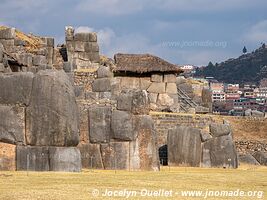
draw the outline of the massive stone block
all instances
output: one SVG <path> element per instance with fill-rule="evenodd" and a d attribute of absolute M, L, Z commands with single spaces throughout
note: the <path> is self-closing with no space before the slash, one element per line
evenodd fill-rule
<path fill-rule="evenodd" d="M 166 93 L 173 94 L 177 94 L 177 87 L 175 83 L 167 83 L 166 86 Z"/>
<path fill-rule="evenodd" d="M 111 91 L 111 79 L 109 78 L 102 78 L 94 80 L 94 83 L 93 81 L 92 86 L 93 92 L 106 92 Z"/>
<path fill-rule="evenodd" d="M 175 74 L 164 74 L 164 82 L 172 83 L 176 83 L 176 79 L 177 79 Z"/>
<path fill-rule="evenodd" d="M 87 168 L 104 169 L 104 167 L 102 161 L 100 149 L 100 144 L 90 144 L 82 143 L 84 144 L 79 144 L 78 148 L 80 149 L 81 155 L 82 166 L 83 168 Z"/>
<path fill-rule="evenodd" d="M 260 165 L 260 163 L 254 158 L 256 157 L 254 157 L 250 154 L 242 154 L 244 155 L 240 155 L 238 156 L 239 162 L 240 162 L 252 165 Z"/>
<path fill-rule="evenodd" d="M 49 171 L 49 147 L 39 147 L 21 146 L 17 146 L 16 151 L 16 160 L 17 170 L 18 170 L 27 171 L 25 170 L 34 171 Z"/>
<path fill-rule="evenodd" d="M 111 107 L 107 107 L 95 106 L 96 107 L 91 107 L 89 110 L 89 138 L 91 143 L 105 143 L 109 142 L 111 133 Z"/>
<path fill-rule="evenodd" d="M 230 134 L 231 130 L 231 128 L 229 124 L 221 124 L 214 123 L 210 124 L 210 131 L 212 136 L 217 137 Z"/>
<path fill-rule="evenodd" d="M 113 143 L 105 144 L 101 144 L 101 152 L 104 168 L 105 169 L 120 169 L 122 170 L 129 169 L 129 146 L 129 142 L 111 142 Z"/>
<path fill-rule="evenodd" d="M 78 109 L 75 98 L 73 87 L 67 75 L 63 71 L 49 70 L 44 71 L 39 71 L 34 78 L 31 101 L 29 106 L 26 110 L 26 134 L 27 144 L 31 145 L 50 146 L 77 146 L 79 142 L 78 125 Z"/>
<path fill-rule="evenodd" d="M 76 172 L 80 172 L 82 167 L 81 160 L 81 156 L 80 151 L 78 148 L 74 147 L 50 147 L 49 150 L 49 155 L 50 171 L 57 171 Z"/>
<path fill-rule="evenodd" d="M 267 166 L 267 152 L 255 152 L 253 155 L 256 160 L 262 165 L 263 165 Z"/>
<path fill-rule="evenodd" d="M 1 29 L 0 32 L 0 39 L 14 39 L 16 35 L 15 30 L 15 28 L 4 28 L 6 29 Z"/>
<path fill-rule="evenodd" d="M 113 138 L 118 140 L 125 141 L 130 141 L 134 139 L 133 122 L 133 118 L 132 114 L 124 111 L 120 111 L 116 110 L 112 112 L 112 121 L 111 126 Z"/>
<path fill-rule="evenodd" d="M 0 74 L 0 104 L 14 104 L 29 105 L 30 98 L 32 89 L 33 77 L 35 76 L 31 73 L 27 72 L 28 73 L 22 72 L 18 72 L 16 73 Z"/>
<path fill-rule="evenodd" d="M 159 94 L 158 96 L 157 103 L 158 105 L 165 106 L 172 106 L 174 103 L 174 99 L 167 94 Z"/>
<path fill-rule="evenodd" d="M 120 87 L 123 89 L 139 89 L 140 87 L 140 80 L 138 78 L 132 77 L 120 77 L 121 81 L 120 82 Z"/>
<path fill-rule="evenodd" d="M 24 140 L 25 134 L 25 109 L 21 107 L 13 106 L 6 106 L 0 105 L 0 142 L 2 142 L 14 144 L 24 144 L 25 142 L 25 138 Z"/>
<path fill-rule="evenodd" d="M 183 165 L 195 167 L 199 167 L 200 166 L 201 156 L 201 141 L 200 130 L 195 128 L 182 126 L 180 126 L 175 129 L 170 129 L 168 133 L 167 143 L 168 145 L 168 164 L 172 166 Z"/>
<path fill-rule="evenodd" d="M 103 78 L 112 77 L 113 75 L 113 74 L 110 69 L 109 67 L 101 66 L 100 66 L 97 71 L 97 77 L 99 78 Z"/>
<path fill-rule="evenodd" d="M 203 157 L 206 160 L 202 160 L 203 166 L 204 166 L 208 165 L 205 163 L 210 163 L 211 168 L 212 167 L 224 167 L 224 168 L 228 167 L 233 168 L 237 168 L 238 166 L 238 162 L 236 150 L 233 141 L 231 134 L 227 135 L 225 135 L 218 137 L 213 138 L 204 143 L 202 147 L 203 147 Z"/>
<path fill-rule="evenodd" d="M 16 169 L 16 146 L 14 145 L 4 143 L 0 143 L 0 172 L 1 170 L 8 171 L 15 171 Z"/>
<path fill-rule="evenodd" d="M 152 83 L 147 90 L 148 92 L 153 93 L 161 93 L 161 94 L 165 93 L 165 83 L 161 83 L 153 82 Z"/>
<path fill-rule="evenodd" d="M 79 122 L 80 138 L 80 142 L 88 143 L 89 141 L 89 121 L 88 117 L 89 119 L 88 111 L 89 110 L 85 109 L 80 108 L 79 115 Z"/>
<path fill-rule="evenodd" d="M 139 116 L 134 116 L 135 140 L 130 142 L 130 169 L 133 170 L 149 170 L 158 171 L 159 169 L 159 157 L 157 147 L 157 134 L 154 128 L 154 123 L 151 117 L 152 116 L 144 115 L 137 115 Z"/>

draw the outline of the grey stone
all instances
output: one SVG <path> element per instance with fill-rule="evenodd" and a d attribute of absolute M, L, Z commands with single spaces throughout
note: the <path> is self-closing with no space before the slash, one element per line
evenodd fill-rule
<path fill-rule="evenodd" d="M 225 135 L 229 135 L 231 131 L 231 129 L 230 125 L 226 124 L 222 124 L 212 123 L 210 125 L 210 131 L 212 136 L 217 137 Z"/>
<path fill-rule="evenodd" d="M 111 91 L 111 82 L 110 78 L 103 78 L 99 79 L 94 80 L 93 84 L 92 82 L 92 88 L 93 92 L 106 92 Z"/>
<path fill-rule="evenodd" d="M 55 171 L 74 172 L 80 172 L 82 168 L 81 157 L 80 150 L 76 147 L 50 147 L 49 150 L 49 157 L 50 171 Z"/>
<path fill-rule="evenodd" d="M 157 102 L 158 94 L 156 93 L 149 93 L 148 95 L 150 103 L 156 103 Z"/>
<path fill-rule="evenodd" d="M 122 141 L 130 141 L 134 139 L 133 122 L 132 115 L 129 113 L 128 112 L 115 110 L 115 111 L 112 112 L 112 119 L 111 126 L 113 138 Z"/>
<path fill-rule="evenodd" d="M 48 47 L 54 47 L 54 38 L 50 37 L 42 37 L 41 39 L 44 44 Z"/>
<path fill-rule="evenodd" d="M 74 38 L 74 28 L 70 26 L 66 26 L 65 29 L 65 37 L 66 41 L 72 41 Z"/>
<path fill-rule="evenodd" d="M 151 80 L 152 82 L 156 82 L 160 83 L 163 82 L 163 75 L 159 74 L 152 74 L 151 76 Z"/>
<path fill-rule="evenodd" d="M 99 45 L 95 42 L 86 42 L 85 45 L 85 52 L 99 52 Z"/>
<path fill-rule="evenodd" d="M 29 105 L 30 98 L 32 89 L 33 77 L 34 76 L 32 73 L 18 72 L 16 73 L 0 74 L 0 104 L 12 104 Z"/>
<path fill-rule="evenodd" d="M 49 147 L 39 147 L 21 146 L 17 146 L 16 151 L 16 160 L 17 170 L 22 171 L 28 171 L 26 170 L 33 171 L 49 171 Z"/>
<path fill-rule="evenodd" d="M 255 152 L 253 155 L 254 158 L 262 165 L 263 165 L 267 166 L 267 152 Z"/>
<path fill-rule="evenodd" d="M 140 89 L 143 90 L 147 90 L 151 84 L 151 81 L 143 78 L 140 78 Z"/>
<path fill-rule="evenodd" d="M 81 41 L 75 41 L 74 46 L 74 50 L 77 52 L 84 52 L 85 50 L 85 42 Z"/>
<path fill-rule="evenodd" d="M 33 65 L 38 66 L 42 65 L 46 65 L 47 64 L 47 60 L 45 56 L 39 55 L 37 55 L 33 57 Z"/>
<path fill-rule="evenodd" d="M 149 101 L 147 92 L 144 90 L 133 90 L 132 95 L 132 113 L 134 114 L 141 115 L 145 114 L 149 114 Z"/>
<path fill-rule="evenodd" d="M 0 142 L 0 171 L 15 171 L 16 169 L 16 145 L 9 144 Z"/>
<path fill-rule="evenodd" d="M 94 101 L 98 100 L 99 96 L 99 93 L 97 92 L 86 92 L 85 95 L 85 99 L 88 100 Z"/>
<path fill-rule="evenodd" d="M 46 70 L 44 71 L 39 71 L 35 76 L 33 82 L 31 100 L 30 104 L 26 111 L 26 134 L 27 144 L 33 145 L 54 146 L 75 146 L 79 143 L 78 126 L 78 109 L 75 98 L 73 86 L 65 72 L 54 70 Z"/>
<path fill-rule="evenodd" d="M 85 96 L 84 91 L 84 86 L 74 86 L 74 90 L 75 96 L 76 97 L 80 99 L 84 99 Z"/>
<path fill-rule="evenodd" d="M 112 77 L 113 75 L 113 74 L 109 68 L 110 67 L 100 66 L 97 71 L 97 77 L 99 78 L 103 78 Z"/>
<path fill-rule="evenodd" d="M 91 34 L 87 33 L 76 33 L 74 36 L 74 40 L 76 41 L 89 42 L 89 35 Z"/>
<path fill-rule="evenodd" d="M 13 144 L 24 144 L 25 142 L 24 138 L 25 130 L 25 112 L 24 108 L 15 106 L 8 106 L 0 105 L 0 142 L 3 142 Z"/>
<path fill-rule="evenodd" d="M 90 33 L 89 34 L 89 41 L 92 42 L 97 42 L 97 34 L 94 32 Z"/>
<path fill-rule="evenodd" d="M 153 82 L 152 83 L 147 90 L 148 92 L 153 93 L 165 93 L 165 83 L 161 83 Z"/>
<path fill-rule="evenodd" d="M 3 73 L 5 71 L 5 67 L 4 67 L 3 63 L 0 63 L 0 73 Z"/>
<path fill-rule="evenodd" d="M 207 161 L 202 160 L 204 166 L 206 165 L 205 161 L 206 162 L 210 163 L 211 167 L 235 168 L 239 167 L 238 166 L 238 161 L 236 149 L 231 135 L 229 134 L 230 135 L 225 135 L 218 137 L 213 138 L 205 142 L 202 147 L 203 147 L 203 152 L 207 154 L 205 157 Z"/>
<path fill-rule="evenodd" d="M 73 70 L 73 68 L 72 63 L 68 62 L 64 62 L 63 64 L 63 68 L 66 73 L 72 72 Z"/>
<path fill-rule="evenodd" d="M 15 28 L 4 28 L 6 29 L 1 29 L 0 32 L 0 39 L 14 39 L 16 37 Z"/>
<path fill-rule="evenodd" d="M 174 105 L 174 99 L 172 98 L 167 94 L 159 94 L 158 98 L 157 103 L 158 104 L 162 106 L 169 106 L 169 107 L 173 105 Z"/>
<path fill-rule="evenodd" d="M 172 83 L 176 83 L 176 75 L 174 74 L 164 74 L 164 82 Z"/>
<path fill-rule="evenodd" d="M 32 67 L 33 63 L 33 59 L 32 54 L 28 53 L 23 53 L 25 54 L 19 54 L 19 58 L 18 59 L 20 63 L 26 66 L 31 67 Z"/>
<path fill-rule="evenodd" d="M 204 142 L 208 141 L 208 140 L 212 139 L 212 136 L 208 133 L 202 130 L 201 133 L 201 141 Z"/>
<path fill-rule="evenodd" d="M 264 117 L 264 113 L 256 110 L 252 110 L 251 112 L 251 116 L 254 117 Z"/>
<path fill-rule="evenodd" d="M 16 38 L 14 41 L 14 45 L 17 46 L 25 46 L 26 42 L 24 40 L 18 39 Z"/>
<path fill-rule="evenodd" d="M 166 86 L 166 93 L 173 94 L 177 94 L 178 90 L 177 92 L 177 87 L 175 83 L 167 83 Z"/>
<path fill-rule="evenodd" d="M 4 55 L 3 49 L 0 48 L 0 63 L 3 63 L 3 59 Z"/>
<path fill-rule="evenodd" d="M 80 149 L 81 155 L 82 166 L 83 168 L 98 169 L 104 169 L 104 167 L 102 161 L 100 149 L 100 144 L 79 144 L 78 148 Z"/>
<path fill-rule="evenodd" d="M 182 126 L 180 126 L 175 129 L 170 129 L 168 132 L 167 142 L 168 146 L 168 164 L 172 166 L 182 165 L 194 167 L 198 167 L 200 166 L 201 156 L 201 143 L 200 130 L 195 128 Z"/>
<path fill-rule="evenodd" d="M 117 169 L 124 170 L 129 169 L 129 142 L 111 142 L 113 143 L 105 144 L 101 144 L 101 152 L 104 168 L 105 169 Z"/>
<path fill-rule="evenodd" d="M 122 90 L 118 97 L 117 98 L 117 109 L 120 110 L 127 111 L 131 111 L 132 109 L 132 96 L 131 91 L 127 90 Z"/>
<path fill-rule="evenodd" d="M 245 116 L 251 116 L 252 109 L 251 111 L 251 109 L 247 109 L 245 112 Z"/>
<path fill-rule="evenodd" d="M 111 99 L 112 97 L 112 96 L 111 92 L 99 92 L 99 98 L 102 99 Z"/>
<path fill-rule="evenodd" d="M 157 135 L 156 131 L 154 127 L 154 122 L 151 116 L 145 115 L 135 115 L 134 118 L 133 125 L 134 123 L 135 135 L 135 140 L 130 142 L 130 169 L 133 170 L 148 170 L 159 171 L 159 158 L 157 144 Z"/>
<path fill-rule="evenodd" d="M 105 143 L 109 142 L 111 133 L 111 107 L 107 107 L 96 106 L 89 108 L 89 138 L 91 143 Z"/>
<path fill-rule="evenodd" d="M 240 155 L 238 156 L 239 162 L 252 165 L 260 165 L 260 164 L 251 154 L 247 153 L 247 154 Z"/>

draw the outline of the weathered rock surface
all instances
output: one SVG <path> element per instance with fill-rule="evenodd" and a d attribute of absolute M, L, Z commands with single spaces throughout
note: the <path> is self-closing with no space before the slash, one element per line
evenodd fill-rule
<path fill-rule="evenodd" d="M 111 126 L 113 138 L 118 140 L 125 141 L 130 141 L 134 139 L 133 122 L 133 118 L 132 114 L 124 111 L 120 111 L 116 110 L 112 112 L 112 121 Z"/>
<path fill-rule="evenodd" d="M 130 142 L 130 169 L 133 170 L 149 170 L 158 171 L 159 169 L 159 157 L 157 147 L 157 136 L 156 132 L 154 128 L 154 123 L 151 117 L 147 115 L 139 115 L 134 117 L 134 123 L 136 138 L 136 140 Z"/>
<path fill-rule="evenodd" d="M 83 143 L 85 144 L 79 144 L 78 148 L 80 149 L 81 155 L 82 167 L 84 168 L 88 168 L 103 169 L 104 167 L 102 161 L 100 149 L 100 144 L 87 144 Z"/>
<path fill-rule="evenodd" d="M 93 81 L 92 86 L 93 92 L 106 92 L 111 91 L 111 79 L 109 78 L 102 78 L 94 80 L 94 83 Z"/>
<path fill-rule="evenodd" d="M 260 165 L 258 161 L 250 154 L 242 154 L 244 155 L 240 155 L 238 156 L 239 162 L 248 164 L 253 165 Z"/>
<path fill-rule="evenodd" d="M 174 99 L 172 98 L 167 94 L 159 94 L 158 98 L 157 103 L 158 104 L 162 106 L 172 106 L 174 103 Z"/>
<path fill-rule="evenodd" d="M 267 152 L 255 152 L 253 155 L 258 162 L 262 165 L 263 165 L 267 166 Z"/>
<path fill-rule="evenodd" d="M 100 78 L 106 78 L 114 76 L 113 75 L 113 74 L 110 69 L 109 67 L 101 66 L 100 66 L 97 71 L 97 77 Z"/>
<path fill-rule="evenodd" d="M 15 171 L 16 169 L 16 146 L 11 144 L 1 143 L 0 144 L 0 172 L 1 170 L 6 171 Z"/>
<path fill-rule="evenodd" d="M 105 169 L 129 169 L 129 142 L 112 142 L 108 144 L 101 144 L 101 151 L 104 168 Z"/>
<path fill-rule="evenodd" d="M 238 166 L 238 161 L 237 154 L 233 140 L 231 134 L 227 135 L 225 135 L 218 137 L 213 138 L 209 140 L 203 144 L 203 158 L 207 159 L 202 161 L 203 165 L 207 166 L 209 162 L 211 167 L 224 167 L 224 168 L 228 167 L 233 168 L 237 168 Z"/>
<path fill-rule="evenodd" d="M 34 76 L 32 73 L 28 72 L 19 72 L 15 73 L 8 73 L 0 74 L 0 104 L 14 104 L 29 105 L 30 98 L 32 89 L 33 78 Z"/>
<path fill-rule="evenodd" d="M 34 78 L 33 83 L 32 95 L 30 104 L 26 111 L 26 134 L 27 144 L 33 145 L 52 146 L 77 146 L 79 142 L 78 125 L 78 110 L 75 98 L 73 87 L 67 75 L 63 71 L 47 70 L 45 71 L 39 71 Z"/>
<path fill-rule="evenodd" d="M 96 107 L 91 107 L 89 110 L 89 138 L 91 143 L 105 143 L 109 142 L 111 133 L 111 107 L 110 107 L 94 106 Z"/>
<path fill-rule="evenodd" d="M 182 126 L 180 126 L 175 129 L 170 129 L 168 133 L 167 144 L 168 142 L 168 164 L 172 166 L 183 165 L 189 166 L 196 167 L 200 166 L 201 156 L 201 141 L 200 130 L 195 128 Z"/>
<path fill-rule="evenodd" d="M 34 171 L 49 171 L 49 147 L 39 147 L 21 146 L 17 146 L 16 151 L 16 162 L 17 170 L 18 170 L 27 171 L 25 170 Z"/>
<path fill-rule="evenodd" d="M 161 94 L 165 93 L 165 83 L 161 83 L 153 82 L 152 83 L 147 90 L 148 92 L 153 93 L 161 93 Z"/>
<path fill-rule="evenodd" d="M 0 142 L 2 142 L 14 144 L 24 144 L 25 142 L 25 138 L 24 140 L 25 134 L 25 109 L 21 107 L 13 106 L 8 106 L 0 105 Z"/>
<path fill-rule="evenodd" d="M 222 124 L 212 123 L 210 126 L 210 131 L 212 136 L 217 137 L 230 134 L 231 130 L 231 127 L 227 124 Z"/>
<path fill-rule="evenodd" d="M 57 171 L 76 172 L 80 172 L 82 167 L 81 160 L 81 156 L 80 151 L 78 148 L 74 147 L 50 147 L 49 150 L 49 157 L 50 171 Z"/>

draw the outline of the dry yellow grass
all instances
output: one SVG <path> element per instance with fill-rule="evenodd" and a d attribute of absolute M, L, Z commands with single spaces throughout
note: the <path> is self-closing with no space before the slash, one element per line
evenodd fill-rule
<path fill-rule="evenodd" d="M 120 198 L 112 197 L 92 196 L 92 192 L 95 188 L 100 191 L 100 196 L 107 189 L 114 191 L 123 189 L 139 191 L 145 189 L 156 191 L 161 189 L 170 190 L 174 192 L 178 192 L 186 190 L 199 190 L 203 191 L 220 190 L 228 191 L 240 189 L 246 191 L 262 191 L 267 194 L 267 167 L 256 167 L 243 166 L 238 170 L 218 169 L 184 168 L 164 168 L 159 172 L 135 172 L 121 171 L 85 170 L 81 173 L 68 173 L 44 172 L 40 173 L 36 172 L 29 172 L 28 177 L 26 172 L 0 172 L 0 200 L 18 199 L 23 200 L 33 200 L 37 199 L 46 200 L 75 200 L 98 199 L 127 199 L 124 197 Z M 231 198 L 229 197 L 210 197 L 206 199 L 256 199 L 258 197 L 245 197 L 241 198 L 235 197 Z M 167 199 L 205 199 L 202 197 L 182 197 L 179 195 L 174 195 Z M 165 199 L 168 197 L 141 197 L 138 195 L 128 199 Z M 266 196 L 261 199 L 266 199 Z"/>

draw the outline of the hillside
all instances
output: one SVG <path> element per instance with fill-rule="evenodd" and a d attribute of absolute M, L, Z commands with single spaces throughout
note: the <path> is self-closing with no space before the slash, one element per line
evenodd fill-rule
<path fill-rule="evenodd" d="M 254 51 L 253 52 L 241 55 L 239 58 L 234 59 L 230 59 L 224 62 L 214 65 L 210 63 L 208 66 L 202 69 L 197 69 L 196 74 L 197 77 L 204 77 L 211 76 L 220 81 L 228 83 L 237 83 L 241 84 L 248 83 L 258 84 L 262 77 L 266 77 L 267 73 L 266 72 L 267 70 L 265 66 L 267 65 L 267 49 L 263 44 L 263 46 Z"/>

